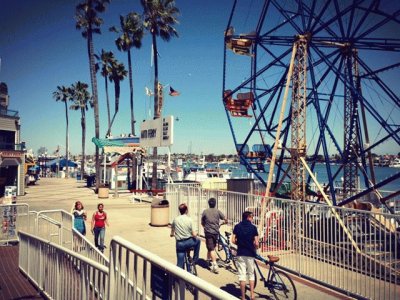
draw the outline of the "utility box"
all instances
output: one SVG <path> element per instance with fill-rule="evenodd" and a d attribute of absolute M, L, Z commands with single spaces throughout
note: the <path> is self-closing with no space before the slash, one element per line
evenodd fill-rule
<path fill-rule="evenodd" d="M 163 226 L 167 226 L 169 223 L 169 204 L 168 200 L 155 199 L 152 201 L 151 208 L 151 220 L 150 225 L 153 226 L 159 227 Z"/>
<path fill-rule="evenodd" d="M 227 179 L 227 191 L 244 193 L 248 193 L 253 194 L 254 190 L 254 179 L 248 178 L 240 178 L 238 179 Z"/>
<path fill-rule="evenodd" d="M 228 219 L 241 220 L 242 214 L 245 210 L 249 210 L 249 207 L 253 204 L 249 200 L 247 194 L 254 194 L 254 179 L 248 178 L 244 178 L 240 179 L 227 179 L 227 191 L 232 192 L 242 193 L 246 194 L 245 196 L 230 197 L 227 207 L 227 212 L 226 216 Z"/>

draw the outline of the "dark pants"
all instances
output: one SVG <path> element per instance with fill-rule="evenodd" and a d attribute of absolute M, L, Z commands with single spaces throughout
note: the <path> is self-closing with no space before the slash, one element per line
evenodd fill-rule
<path fill-rule="evenodd" d="M 184 258 L 186 254 L 186 251 L 190 249 L 190 248 L 194 248 L 194 254 L 193 259 L 195 263 L 198 259 L 199 258 L 200 244 L 200 240 L 196 238 L 189 238 L 189 239 L 178 241 L 176 241 L 177 264 L 178 267 L 183 268 L 184 268 Z"/>

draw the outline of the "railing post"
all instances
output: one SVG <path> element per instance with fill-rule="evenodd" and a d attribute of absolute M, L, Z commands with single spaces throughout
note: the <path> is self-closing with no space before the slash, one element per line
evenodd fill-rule
<path fill-rule="evenodd" d="M 116 247 L 119 246 L 115 243 L 110 243 L 110 247 L 109 264 L 108 284 L 108 299 L 116 299 L 115 298 L 115 283 L 117 279 L 116 278 L 115 270 L 116 256 Z M 106 300 L 108 300 L 107 299 L 103 299 Z"/>

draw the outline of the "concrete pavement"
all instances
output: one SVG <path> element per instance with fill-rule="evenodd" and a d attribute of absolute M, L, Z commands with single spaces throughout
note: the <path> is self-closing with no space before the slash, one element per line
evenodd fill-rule
<path fill-rule="evenodd" d="M 53 209 L 63 209 L 70 212 L 76 200 L 81 200 L 88 214 L 87 229 L 87 238 L 93 239 L 90 229 L 90 220 L 92 215 L 96 210 L 98 203 L 103 203 L 108 216 L 110 225 L 106 230 L 106 246 L 114 235 L 118 235 L 135 244 L 150 251 L 166 260 L 176 263 L 175 240 L 169 236 L 170 228 L 166 227 L 153 227 L 149 225 L 150 221 L 151 207 L 149 203 L 143 202 L 132 202 L 133 195 L 127 192 L 119 193 L 119 198 L 114 198 L 113 192 L 108 199 L 98 199 L 92 188 L 87 188 L 85 182 L 73 179 L 55 178 L 42 178 L 37 184 L 26 189 L 26 195 L 17 197 L 18 203 L 28 203 L 31 210 L 37 211 Z M 213 274 L 206 267 L 204 263 L 200 263 L 198 270 L 198 276 L 216 286 L 238 297 L 240 293 L 237 276 L 228 270 L 220 268 L 220 274 Z M 292 276 L 295 281 L 299 299 L 350 299 L 333 291 L 296 277 Z M 270 294 L 259 282 L 256 289 L 256 299 L 268 299 Z M 200 258 L 206 258 L 206 248 L 202 243 Z M 108 256 L 108 247 L 104 253 Z"/>

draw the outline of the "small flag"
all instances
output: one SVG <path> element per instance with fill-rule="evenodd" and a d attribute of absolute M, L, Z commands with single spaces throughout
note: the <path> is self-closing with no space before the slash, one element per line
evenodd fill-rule
<path fill-rule="evenodd" d="M 172 96 L 179 96 L 180 94 L 181 93 L 175 90 L 170 86 L 170 90 L 169 95 Z"/>
<path fill-rule="evenodd" d="M 149 97 L 154 95 L 154 93 L 147 87 L 145 87 L 145 92 L 148 97 L 149 95 Z"/>

